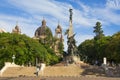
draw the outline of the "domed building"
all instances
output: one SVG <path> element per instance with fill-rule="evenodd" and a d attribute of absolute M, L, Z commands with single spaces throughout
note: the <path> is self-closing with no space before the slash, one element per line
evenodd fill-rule
<path fill-rule="evenodd" d="M 22 34 L 21 33 L 21 31 L 18 25 L 16 25 L 14 29 L 13 28 L 12 33 Z"/>
<path fill-rule="evenodd" d="M 48 43 L 52 43 L 52 41 L 53 37 L 52 32 L 48 26 L 47 27 L 46 22 L 43 18 L 42 23 L 42 25 L 40 27 L 39 26 L 35 32 L 35 36 L 34 37 L 35 39 L 39 39 L 41 43 L 42 42 L 44 44 Z"/>
<path fill-rule="evenodd" d="M 2 33 L 6 32 L 4 29 L 0 28 L 0 33 Z"/>
<path fill-rule="evenodd" d="M 43 18 L 42 23 L 42 25 L 36 29 L 34 37 L 34 39 L 39 39 L 39 40 L 42 44 L 46 44 L 50 46 L 50 48 L 52 48 L 56 54 L 57 55 L 59 55 L 61 50 L 62 52 L 63 50 L 63 42 L 62 29 L 60 25 L 58 24 L 57 28 L 55 30 L 55 34 L 54 38 L 51 30 L 46 24 L 46 22 Z"/>

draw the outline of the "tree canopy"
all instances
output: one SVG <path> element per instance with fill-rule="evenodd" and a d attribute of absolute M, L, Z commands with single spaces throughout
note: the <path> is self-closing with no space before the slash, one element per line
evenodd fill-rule
<path fill-rule="evenodd" d="M 44 61 L 47 65 L 52 64 L 54 64 L 58 62 L 59 61 L 59 57 L 55 55 L 54 51 L 48 47 L 45 46 L 39 43 L 39 41 L 31 38 L 25 35 L 16 34 L 10 33 L 0 33 L 0 66 L 1 68 L 4 64 L 4 62 L 8 62 L 6 61 L 12 62 L 12 57 L 14 54 L 16 58 L 15 59 L 15 63 L 21 65 L 29 65 L 27 64 L 31 63 L 31 65 L 35 65 L 36 59 L 37 58 L 40 63 L 40 61 L 42 62 Z"/>
<path fill-rule="evenodd" d="M 94 31 L 92 31 L 96 34 L 94 38 L 96 40 L 97 40 L 103 37 L 104 36 L 101 23 L 100 22 L 96 22 L 96 24 L 94 28 Z"/>
<path fill-rule="evenodd" d="M 106 57 L 109 62 L 113 62 L 112 61 L 116 63 L 116 64 L 120 63 L 120 32 L 118 32 L 114 34 L 111 36 L 104 36 L 103 31 L 101 27 L 101 23 L 99 22 L 97 22 L 95 28 L 94 26 L 94 31 L 92 31 L 96 34 L 94 38 L 92 39 L 86 40 L 79 45 L 78 48 L 78 49 L 81 54 L 79 55 L 83 56 L 81 58 L 82 60 L 87 62 L 91 64 L 94 64 L 96 60 L 100 63 L 99 64 L 103 63 L 103 58 Z"/>

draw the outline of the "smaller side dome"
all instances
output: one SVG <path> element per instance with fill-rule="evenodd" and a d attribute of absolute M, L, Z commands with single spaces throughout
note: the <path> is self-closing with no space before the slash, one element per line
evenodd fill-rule
<path fill-rule="evenodd" d="M 60 25 L 58 24 L 57 28 L 55 30 L 56 33 L 62 33 L 62 29 Z"/>
<path fill-rule="evenodd" d="M 57 28 L 62 29 L 60 25 L 58 24 Z"/>
<path fill-rule="evenodd" d="M 7 32 L 2 28 L 0 28 L 0 33 L 2 33 Z"/>
<path fill-rule="evenodd" d="M 19 26 L 17 25 L 16 24 L 15 29 L 19 31 Z"/>
<path fill-rule="evenodd" d="M 12 33 L 16 33 L 21 34 L 21 31 L 18 25 L 16 25 L 14 29 L 13 28 Z"/>

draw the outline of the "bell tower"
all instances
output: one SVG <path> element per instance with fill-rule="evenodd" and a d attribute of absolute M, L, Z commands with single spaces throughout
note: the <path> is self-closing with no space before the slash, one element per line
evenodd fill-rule
<path fill-rule="evenodd" d="M 60 53 L 60 48 L 62 51 L 63 46 L 62 48 L 63 44 L 63 41 L 62 28 L 58 22 L 58 25 L 56 29 L 55 30 L 55 41 L 54 50 L 56 54 L 56 55 L 60 55 L 61 51 Z"/>

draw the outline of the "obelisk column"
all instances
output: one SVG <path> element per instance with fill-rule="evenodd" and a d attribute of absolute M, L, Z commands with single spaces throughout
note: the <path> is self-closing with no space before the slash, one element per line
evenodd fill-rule
<path fill-rule="evenodd" d="M 69 27 L 68 38 L 72 37 L 73 36 L 73 32 L 72 19 L 72 13 L 73 15 L 72 9 L 69 9 L 70 14 Z"/>

